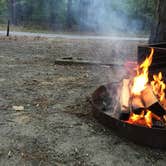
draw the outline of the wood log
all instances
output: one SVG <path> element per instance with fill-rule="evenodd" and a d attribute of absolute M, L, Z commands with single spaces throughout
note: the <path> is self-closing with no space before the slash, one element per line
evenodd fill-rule
<path fill-rule="evenodd" d="M 138 108 L 136 109 L 132 109 L 132 112 L 135 114 L 139 115 L 146 109 L 144 108 Z"/>
<path fill-rule="evenodd" d="M 130 114 L 130 112 L 128 111 L 124 112 L 121 112 L 119 116 L 119 119 L 125 121 L 129 120 Z"/>
<path fill-rule="evenodd" d="M 153 118 L 152 123 L 153 121 L 152 126 L 152 127 L 159 128 L 165 128 L 165 125 L 163 121 L 154 120 Z"/>
<path fill-rule="evenodd" d="M 157 103 L 152 104 L 148 109 L 153 113 L 161 117 L 166 114 L 166 113 L 165 109 L 161 106 L 159 102 L 155 102 Z"/>
<path fill-rule="evenodd" d="M 163 117 L 163 115 L 166 115 L 166 111 L 162 106 L 153 92 L 152 88 L 149 84 L 141 93 L 141 95 L 139 95 L 131 96 L 130 89 L 130 80 L 128 79 L 123 79 L 122 84 L 120 90 L 120 108 L 122 112 L 124 112 L 124 114 L 122 114 L 120 115 L 120 119 L 127 119 L 128 117 L 128 112 L 131 111 L 136 114 L 140 114 L 145 110 L 149 110 L 155 115 L 161 117 Z M 126 115 L 125 113 L 126 112 Z"/>
<path fill-rule="evenodd" d="M 133 96 L 132 99 L 131 103 L 132 105 L 132 110 L 136 110 L 145 108 L 141 98 L 140 96 Z"/>
<path fill-rule="evenodd" d="M 128 79 L 123 79 L 122 83 L 120 98 L 121 111 L 127 111 L 129 108 L 130 92 L 129 85 L 130 84 L 130 80 Z"/>
<path fill-rule="evenodd" d="M 150 110 L 150 111 L 158 116 L 162 117 L 162 116 L 166 114 L 166 112 L 164 108 L 162 107 L 157 98 L 154 94 L 152 89 L 151 86 L 147 86 L 146 89 L 141 92 L 141 97 L 144 105 L 146 109 Z"/>
<path fill-rule="evenodd" d="M 154 94 L 152 89 L 150 85 L 145 88 L 147 89 L 144 89 L 141 93 L 141 97 L 144 104 L 144 107 L 147 108 L 148 108 L 155 103 L 159 101 L 158 100 L 156 96 Z"/>
<path fill-rule="evenodd" d="M 92 66 L 97 66 L 102 67 L 106 66 L 107 67 L 122 68 L 124 69 L 125 65 L 124 67 L 124 64 L 112 63 L 105 63 L 98 61 L 93 61 L 83 60 L 75 59 L 71 57 L 67 58 L 56 59 L 54 62 L 54 65 L 77 65 Z"/>

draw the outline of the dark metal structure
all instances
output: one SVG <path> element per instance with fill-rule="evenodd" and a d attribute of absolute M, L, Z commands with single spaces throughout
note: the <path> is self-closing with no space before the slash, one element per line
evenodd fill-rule
<path fill-rule="evenodd" d="M 154 74 L 159 74 L 157 73 L 161 71 L 163 74 L 164 79 L 166 82 L 166 43 L 157 43 L 159 44 L 144 45 L 138 46 L 138 62 L 140 63 L 144 61 L 146 57 L 150 54 L 150 48 L 154 48 L 154 54 L 152 63 L 149 69 L 150 75 L 151 77 Z"/>

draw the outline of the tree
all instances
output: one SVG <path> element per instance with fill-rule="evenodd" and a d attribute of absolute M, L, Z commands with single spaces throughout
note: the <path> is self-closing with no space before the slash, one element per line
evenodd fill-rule
<path fill-rule="evenodd" d="M 156 14 L 156 22 L 153 28 L 152 29 L 152 30 L 149 42 L 150 43 L 166 42 L 166 16 L 165 18 L 166 12 L 166 0 L 158 0 Z"/>
<path fill-rule="evenodd" d="M 9 10 L 11 23 L 15 25 L 16 23 L 16 1 L 14 0 L 9 0 L 9 4 L 8 7 L 9 5 Z"/>
<path fill-rule="evenodd" d="M 89 7 L 91 3 L 91 1 L 87 0 L 79 0 L 78 10 L 78 14 L 79 18 L 78 19 L 79 25 L 79 29 L 82 31 L 87 30 L 89 28 L 87 22 L 88 17 L 88 13 Z"/>
<path fill-rule="evenodd" d="M 72 27 L 72 0 L 68 0 L 67 5 L 67 21 L 66 19 L 67 25 L 67 29 L 71 29 Z"/>
<path fill-rule="evenodd" d="M 120 0 L 71 0 L 0 0 L 0 14 L 1 16 L 0 23 L 6 23 L 6 16 L 10 19 L 11 23 L 23 26 L 27 26 L 35 28 L 41 28 L 43 29 L 48 28 L 54 30 L 64 30 L 65 27 L 68 30 L 74 29 L 75 30 L 87 31 L 104 32 L 109 32 L 113 31 L 126 32 L 126 31 L 130 32 L 143 33 L 148 32 L 151 27 L 153 21 L 154 23 L 154 13 L 155 3 L 157 0 Z"/>

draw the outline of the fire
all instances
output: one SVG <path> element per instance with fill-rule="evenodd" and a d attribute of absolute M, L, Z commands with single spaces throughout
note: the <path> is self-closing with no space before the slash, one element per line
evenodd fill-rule
<path fill-rule="evenodd" d="M 145 121 L 146 123 L 149 128 L 153 127 L 152 126 L 152 112 L 148 110 L 147 111 L 147 112 L 145 116 L 144 115 Z"/>
<path fill-rule="evenodd" d="M 152 112 L 148 110 L 147 111 L 142 111 L 140 115 L 139 115 L 132 113 L 128 121 L 127 122 L 131 124 L 135 124 L 139 125 L 148 126 L 150 129 L 152 126 Z M 146 112 L 146 115 L 145 113 Z"/>
<path fill-rule="evenodd" d="M 131 90 L 132 94 L 136 95 L 140 95 L 141 91 L 145 89 L 148 82 L 148 69 L 152 62 L 152 58 L 154 53 L 154 49 L 152 47 L 151 51 L 150 56 L 146 58 L 146 59 L 139 67 L 138 65 L 137 71 L 137 75 L 134 79 L 133 81 L 133 85 Z"/>
<path fill-rule="evenodd" d="M 162 73 L 160 71 L 158 75 L 153 75 L 153 79 L 155 80 L 151 81 L 151 85 L 153 89 L 154 94 L 156 95 L 160 102 L 166 110 L 166 106 L 165 102 L 166 104 L 165 93 L 166 86 L 165 84 L 162 77 Z"/>
<path fill-rule="evenodd" d="M 148 75 L 148 70 L 152 62 L 153 54 L 154 54 L 154 50 L 152 47 L 151 50 L 150 54 L 145 60 L 142 64 L 137 67 L 136 75 L 131 81 L 131 85 L 130 89 L 131 93 L 130 100 L 136 96 L 142 100 L 142 96 L 141 96 L 143 91 L 150 86 L 152 90 L 152 94 L 156 97 L 162 106 L 166 109 L 166 100 L 165 95 L 166 85 L 163 80 L 161 71 L 158 75 L 153 75 L 153 79 L 150 83 Z M 151 128 L 153 123 L 153 119 L 160 121 L 161 121 L 161 118 L 155 114 L 153 113 L 144 105 L 144 108 L 143 108 L 141 113 L 139 114 L 135 114 L 132 112 L 131 111 L 130 116 L 127 122 L 131 124 L 133 124 L 145 126 Z"/>

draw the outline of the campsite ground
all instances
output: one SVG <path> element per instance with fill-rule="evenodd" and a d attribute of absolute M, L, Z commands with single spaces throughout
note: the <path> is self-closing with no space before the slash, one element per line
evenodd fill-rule
<path fill-rule="evenodd" d="M 4 166 L 8 165 L 15 166 L 23 165 L 28 166 L 44 166 L 48 165 L 53 166 L 69 165 L 74 166 L 99 166 L 122 165 L 126 166 L 141 165 L 151 166 L 153 165 L 164 166 L 166 161 L 166 152 L 136 145 L 124 139 L 119 137 L 111 130 L 106 129 L 94 119 L 91 113 L 91 106 L 89 102 L 89 98 L 93 91 L 100 85 L 112 81 L 118 81 L 123 77 L 124 73 L 123 67 L 115 67 L 79 65 L 59 65 L 55 64 L 56 58 L 66 58 L 79 60 L 100 61 L 110 63 L 123 64 L 126 60 L 136 60 L 136 54 L 137 46 L 142 41 L 123 41 L 76 39 L 59 39 L 61 38 L 52 39 L 37 37 L 1 37 L 0 40 L 0 165 Z M 23 110 L 14 110 L 12 106 L 24 106 Z"/>

